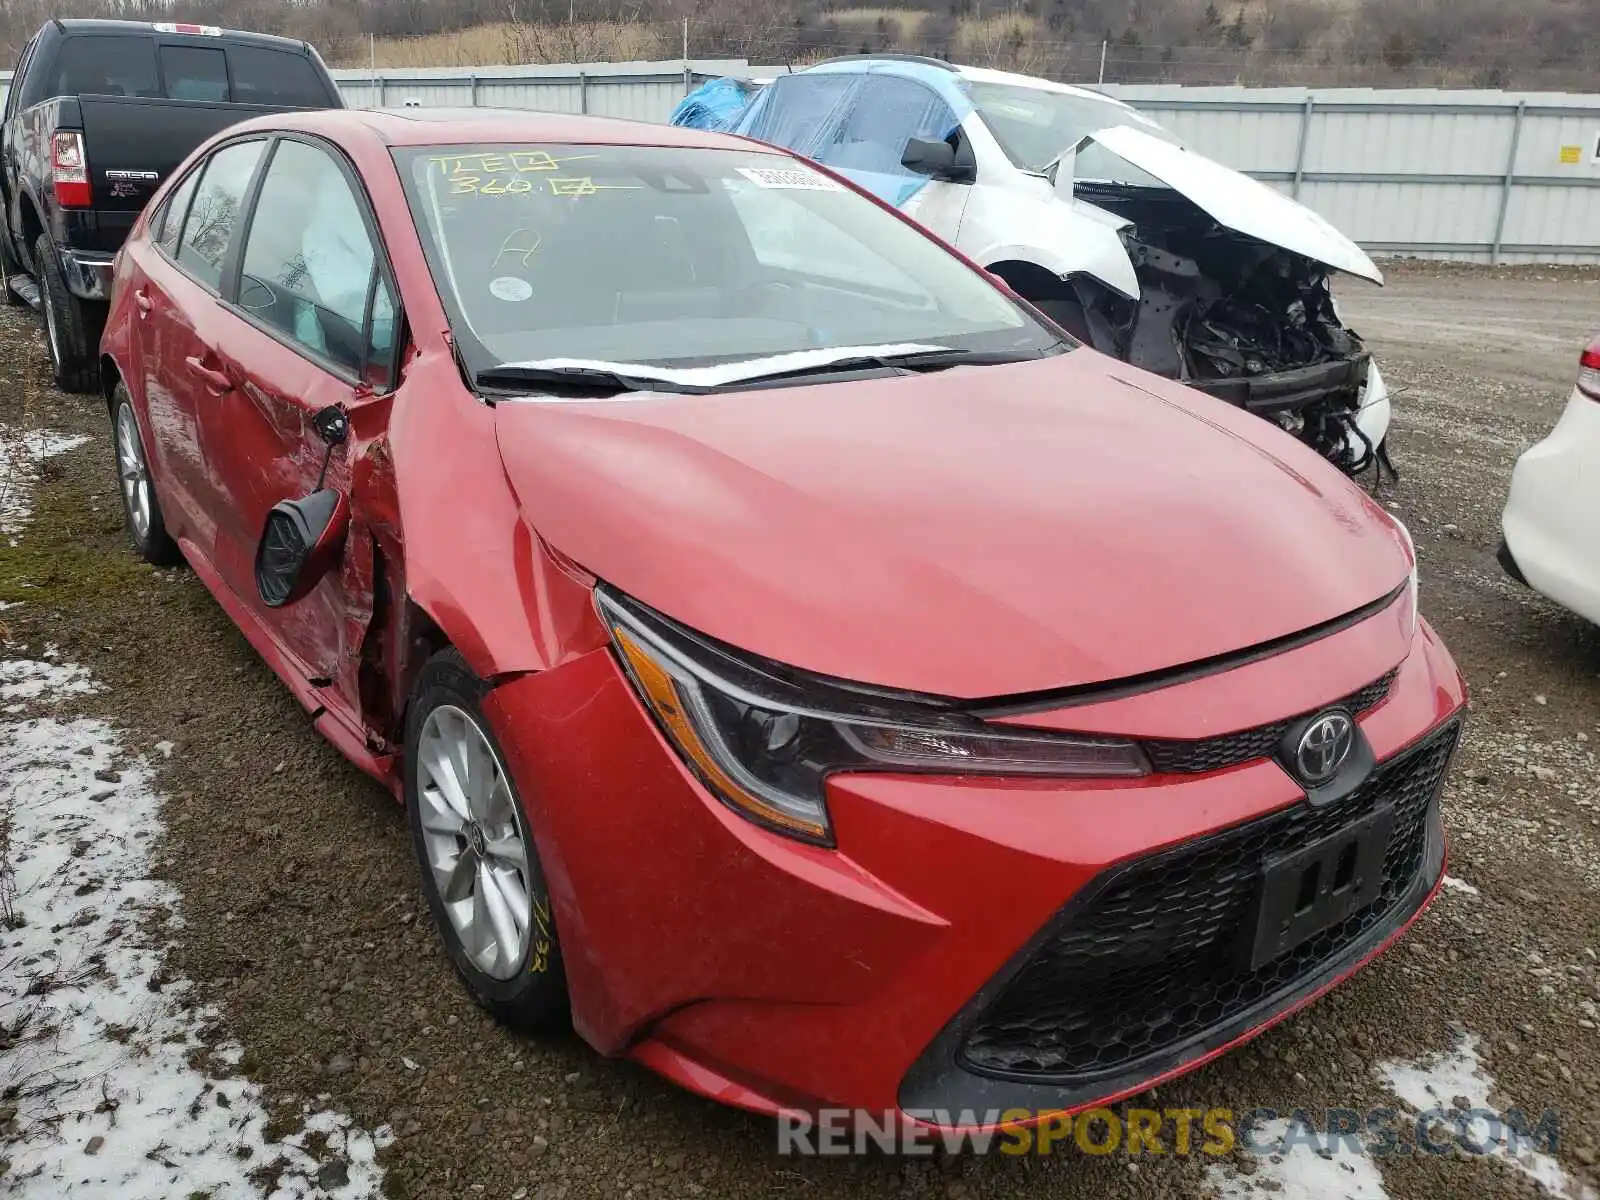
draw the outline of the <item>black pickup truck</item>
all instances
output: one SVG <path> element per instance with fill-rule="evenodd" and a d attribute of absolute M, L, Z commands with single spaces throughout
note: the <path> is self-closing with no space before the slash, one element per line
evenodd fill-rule
<path fill-rule="evenodd" d="M 4 206 L 0 250 L 4 303 L 32 305 L 41 312 L 56 382 L 69 391 L 92 391 L 96 387 L 98 342 L 105 318 L 113 260 L 139 212 L 159 183 L 211 134 L 254 115 L 288 109 L 343 107 L 339 91 L 314 48 L 302 41 L 188 24 L 56 19 L 41 27 L 21 53 L 5 103 L 0 191 Z"/>

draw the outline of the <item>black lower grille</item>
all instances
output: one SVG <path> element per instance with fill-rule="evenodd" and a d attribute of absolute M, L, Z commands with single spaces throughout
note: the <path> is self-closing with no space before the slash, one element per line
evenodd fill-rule
<path fill-rule="evenodd" d="M 1152 740 L 1142 743 L 1153 767 L 1159 773 L 1205 773 L 1272 756 L 1295 719 L 1288 719 L 1213 738 L 1196 740 Z M 1374 707 L 1386 697 L 1397 675 L 1395 670 L 1328 707 L 1343 707 L 1358 715 Z"/>
<path fill-rule="evenodd" d="M 959 1055 L 964 1067 L 1003 1078 L 1060 1082 L 1135 1069 L 1293 987 L 1377 926 L 1405 898 L 1425 859 L 1431 808 L 1460 729 L 1454 722 L 1378 768 L 1365 784 L 1347 799 L 1319 809 L 1303 804 L 1113 873 L 1085 900 L 1075 901 L 1033 948 L 1029 958 L 969 1027 Z M 1341 831 L 1382 805 L 1392 805 L 1394 821 L 1383 865 L 1383 885 L 1375 901 L 1257 970 L 1250 969 L 1253 916 L 1263 862 Z"/>

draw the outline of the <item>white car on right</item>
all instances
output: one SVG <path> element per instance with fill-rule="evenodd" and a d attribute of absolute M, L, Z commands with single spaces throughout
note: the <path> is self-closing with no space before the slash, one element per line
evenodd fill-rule
<path fill-rule="evenodd" d="M 1507 574 L 1590 621 L 1600 623 L 1600 338 L 1598 334 L 1581 354 L 1577 379 L 1570 399 L 1552 433 L 1522 454 L 1513 471 L 1509 497 L 1502 516 L 1503 540 L 1498 557 Z"/>

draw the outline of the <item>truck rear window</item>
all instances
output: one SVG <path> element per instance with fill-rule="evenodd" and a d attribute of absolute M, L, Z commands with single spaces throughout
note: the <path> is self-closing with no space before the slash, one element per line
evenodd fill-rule
<path fill-rule="evenodd" d="M 163 45 L 159 51 L 167 96 L 176 99 L 216 102 L 227 102 L 229 95 L 227 64 L 223 50 L 177 45 Z"/>
<path fill-rule="evenodd" d="M 145 37 L 121 35 L 84 35 L 67 38 L 61 45 L 51 96 L 84 94 L 95 95 L 158 97 L 163 95 L 158 76 L 154 41 Z"/>
<path fill-rule="evenodd" d="M 260 46 L 238 45 L 201 46 L 169 43 L 138 35 L 73 35 L 62 42 L 49 96 L 72 95 L 107 95 L 295 107 L 322 108 L 337 102 L 307 55 Z"/>
<path fill-rule="evenodd" d="M 333 100 L 326 85 L 306 56 L 263 47 L 238 45 L 228 47 L 233 83 L 233 101 L 243 103 L 318 108 L 327 107 Z"/>

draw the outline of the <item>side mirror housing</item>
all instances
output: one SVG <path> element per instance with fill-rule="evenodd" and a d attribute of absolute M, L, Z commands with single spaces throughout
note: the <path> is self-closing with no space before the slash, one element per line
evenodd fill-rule
<path fill-rule="evenodd" d="M 259 596 L 268 607 L 277 608 L 291 604 L 307 595 L 338 561 L 349 521 L 349 504 L 344 492 L 324 487 L 302 498 L 281 501 L 269 511 L 257 550 L 255 574 Z"/>
<path fill-rule="evenodd" d="M 914 172 L 942 182 L 961 183 L 973 183 L 976 179 L 976 166 L 968 143 L 958 129 L 950 139 L 940 140 L 913 137 L 907 140 L 901 158 L 901 165 Z"/>
<path fill-rule="evenodd" d="M 255 576 L 259 596 L 268 607 L 279 608 L 305 597 L 338 561 L 349 522 L 349 502 L 344 492 L 323 486 L 333 449 L 349 439 L 349 415 L 337 404 L 313 413 L 310 424 L 327 447 L 315 491 L 301 498 L 279 501 L 268 513 L 256 553 Z"/>

